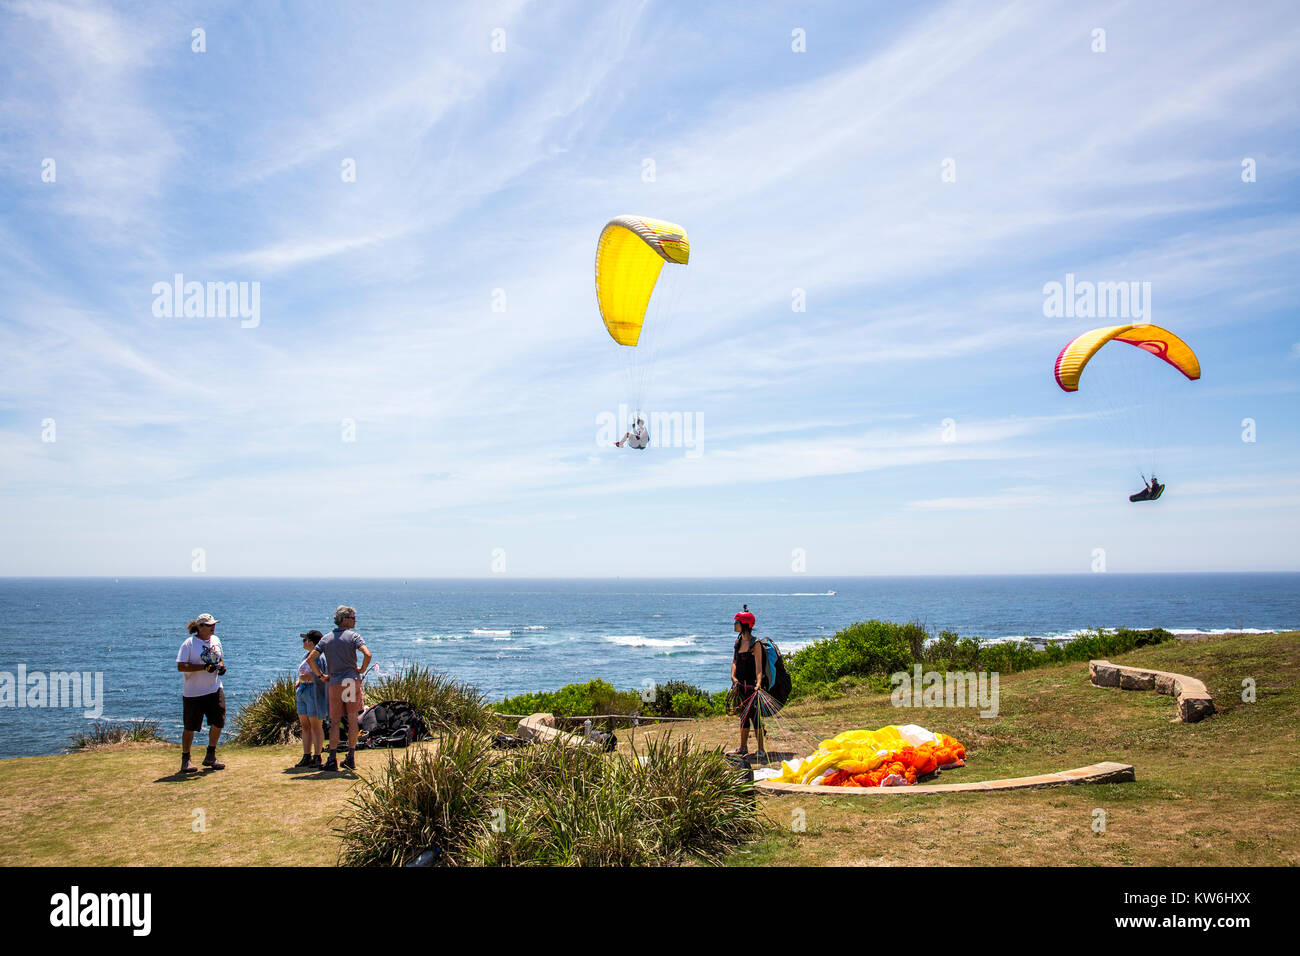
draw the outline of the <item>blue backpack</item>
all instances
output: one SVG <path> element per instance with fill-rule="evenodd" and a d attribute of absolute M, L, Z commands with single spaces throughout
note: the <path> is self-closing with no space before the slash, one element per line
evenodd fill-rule
<path fill-rule="evenodd" d="M 791 689 L 791 679 L 780 652 L 772 639 L 758 639 L 763 648 L 764 666 L 763 685 L 767 693 L 783 705 L 788 699 Z"/>

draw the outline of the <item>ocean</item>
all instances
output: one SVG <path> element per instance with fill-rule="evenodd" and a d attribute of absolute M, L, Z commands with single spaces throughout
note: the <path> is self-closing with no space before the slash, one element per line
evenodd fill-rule
<path fill-rule="evenodd" d="M 0 674 L 73 672 L 103 674 L 103 721 L 155 718 L 169 738 L 179 738 L 181 677 L 174 663 L 188 621 L 204 611 L 216 615 L 227 661 L 228 728 L 236 710 L 275 678 L 293 672 L 302 656 L 300 632 L 330 629 L 335 606 L 350 603 L 380 672 L 389 674 L 408 661 L 428 665 L 476 686 L 492 699 L 599 677 L 624 690 L 677 678 L 714 691 L 728 686 L 733 616 L 746 602 L 757 617 L 756 632 L 789 653 L 858 620 L 918 621 L 935 633 L 945 629 L 981 639 L 1060 639 L 1093 627 L 1164 627 L 1176 632 L 1300 630 L 1300 573 L 1103 575 L 713 579 L 478 580 L 134 578 L 108 579 L 0 579 Z M 83 708 L 19 707 L 0 705 L 0 757 L 59 753 L 71 735 L 92 725 Z"/>

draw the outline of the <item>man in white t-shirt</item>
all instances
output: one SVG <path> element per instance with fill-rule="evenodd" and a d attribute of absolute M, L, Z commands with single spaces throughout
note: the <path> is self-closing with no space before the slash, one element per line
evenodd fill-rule
<path fill-rule="evenodd" d="M 190 637 L 181 645 L 177 658 L 177 670 L 184 675 L 183 695 L 182 774 L 196 773 L 199 768 L 191 764 L 191 746 L 195 733 L 200 730 L 206 717 L 209 727 L 208 749 L 201 764 L 214 770 L 224 769 L 225 765 L 216 760 L 216 746 L 224 724 L 226 705 L 221 679 L 226 670 L 221 642 L 215 635 L 215 627 L 219 622 L 211 614 L 203 613 L 189 624 Z"/>

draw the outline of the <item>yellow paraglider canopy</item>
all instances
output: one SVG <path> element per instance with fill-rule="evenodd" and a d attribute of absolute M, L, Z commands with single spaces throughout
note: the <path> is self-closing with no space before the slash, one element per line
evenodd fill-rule
<path fill-rule="evenodd" d="M 598 242 L 595 264 L 596 293 L 602 318 L 611 337 L 620 345 L 634 346 L 638 344 L 650 298 L 665 262 L 686 265 L 689 259 L 689 239 L 682 226 L 661 220 L 625 215 L 612 220 L 604 227 Z"/>
<path fill-rule="evenodd" d="M 1112 341 L 1125 342 L 1152 354 L 1176 368 L 1192 381 L 1200 378 L 1201 371 L 1198 359 L 1190 347 L 1175 334 L 1158 326 L 1147 324 L 1131 324 L 1096 329 L 1082 334 L 1069 342 L 1058 355 L 1055 366 L 1055 375 L 1058 385 L 1067 392 L 1077 391 L 1083 370 L 1090 360 L 1103 346 Z"/>

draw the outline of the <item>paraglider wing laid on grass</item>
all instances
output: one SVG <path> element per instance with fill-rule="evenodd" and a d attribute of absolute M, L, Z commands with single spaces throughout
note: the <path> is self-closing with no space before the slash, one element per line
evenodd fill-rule
<path fill-rule="evenodd" d="M 847 731 L 822 742 L 816 752 L 804 758 L 783 762 L 780 773 L 764 773 L 763 777 L 774 782 L 849 787 L 908 786 L 941 770 L 964 766 L 966 751 L 964 745 L 948 735 L 934 733 L 916 725 L 890 725 L 874 730 Z"/>

